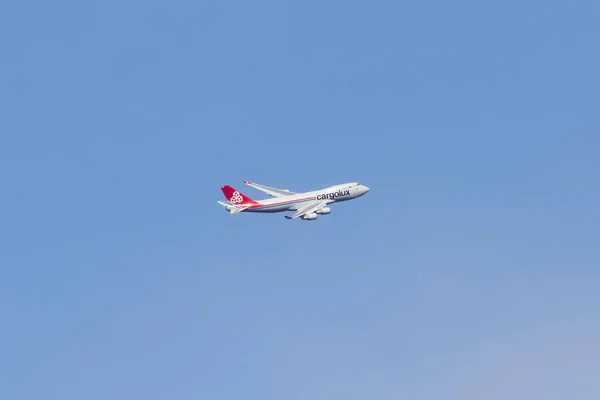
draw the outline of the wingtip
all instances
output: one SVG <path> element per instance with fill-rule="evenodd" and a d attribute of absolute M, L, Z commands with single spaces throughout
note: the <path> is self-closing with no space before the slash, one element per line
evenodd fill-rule
<path fill-rule="evenodd" d="M 251 182 L 247 180 L 243 180 L 244 183 L 246 184 L 250 184 Z"/>

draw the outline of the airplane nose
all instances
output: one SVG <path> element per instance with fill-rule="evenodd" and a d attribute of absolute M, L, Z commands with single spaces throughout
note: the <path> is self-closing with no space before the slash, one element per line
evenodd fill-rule
<path fill-rule="evenodd" d="M 363 185 L 363 189 L 364 193 L 366 193 L 370 190 L 369 189 L 368 187 Z"/>

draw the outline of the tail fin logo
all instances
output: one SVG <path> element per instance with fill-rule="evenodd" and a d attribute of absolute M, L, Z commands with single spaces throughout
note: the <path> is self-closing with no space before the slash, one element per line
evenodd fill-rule
<path fill-rule="evenodd" d="M 224 196 L 230 204 L 237 205 L 244 205 L 244 206 L 248 205 L 258 204 L 250 198 L 232 187 L 227 185 L 221 187 Z"/>
<path fill-rule="evenodd" d="M 243 198 L 239 192 L 237 191 L 235 191 L 232 196 L 229 200 L 232 204 L 235 204 L 243 202 Z"/>

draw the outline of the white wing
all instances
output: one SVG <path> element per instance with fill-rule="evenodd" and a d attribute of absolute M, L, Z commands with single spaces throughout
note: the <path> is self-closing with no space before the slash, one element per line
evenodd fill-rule
<path fill-rule="evenodd" d="M 306 204 L 302 207 L 298 209 L 296 213 L 290 217 L 286 216 L 286 218 L 291 219 L 297 218 L 316 211 L 328 204 L 328 201 L 311 201 Z"/>
<path fill-rule="evenodd" d="M 293 192 L 292 192 L 286 189 L 278 189 L 265 186 L 250 182 L 251 181 L 244 180 L 244 183 L 256 189 L 264 192 L 270 195 L 270 196 L 279 197 L 287 196 L 292 195 L 297 193 Z"/>

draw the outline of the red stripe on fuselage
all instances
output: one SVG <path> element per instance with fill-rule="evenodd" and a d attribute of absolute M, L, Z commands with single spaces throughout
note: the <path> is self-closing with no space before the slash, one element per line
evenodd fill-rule
<path fill-rule="evenodd" d="M 252 205 L 248 208 L 253 208 L 269 207 L 278 205 L 282 205 L 287 203 L 291 204 L 297 202 L 308 200 L 312 200 L 316 199 L 316 196 L 312 197 L 308 197 L 299 199 L 285 201 L 277 203 L 267 204 L 262 204 Z"/>

